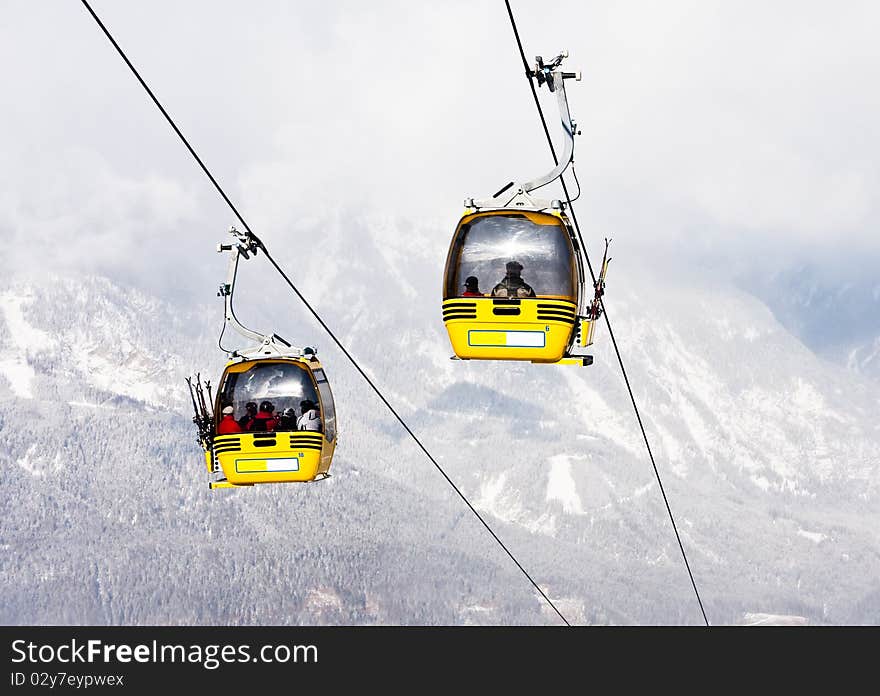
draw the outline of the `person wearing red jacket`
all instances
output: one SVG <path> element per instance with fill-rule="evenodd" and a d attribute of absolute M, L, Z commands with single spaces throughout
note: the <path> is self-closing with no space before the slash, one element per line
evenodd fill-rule
<path fill-rule="evenodd" d="M 479 291 L 478 280 L 475 276 L 468 276 L 464 285 L 464 292 L 460 295 L 463 297 L 484 297 L 483 293 Z"/>
<path fill-rule="evenodd" d="M 274 405 L 268 401 L 263 401 L 260 405 L 259 410 L 251 423 L 249 430 L 256 432 L 274 431 L 278 424 L 278 420 L 274 413 Z"/>
<path fill-rule="evenodd" d="M 222 418 L 218 426 L 217 431 L 218 435 L 239 433 L 243 431 L 234 417 L 234 410 L 233 406 L 229 405 L 222 409 Z"/>

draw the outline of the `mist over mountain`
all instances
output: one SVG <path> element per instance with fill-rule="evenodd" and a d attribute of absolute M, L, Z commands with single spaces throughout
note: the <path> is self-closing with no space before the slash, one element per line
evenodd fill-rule
<path fill-rule="evenodd" d="M 748 287 L 769 306 L 782 324 L 818 354 L 861 374 L 880 380 L 880 281 L 874 265 L 844 273 L 829 273 L 810 265 L 798 265 L 765 277 L 753 277 L 747 283 Z"/>
<path fill-rule="evenodd" d="M 2 572 L 7 590 L 0 619 L 8 623 L 549 623 L 556 620 L 529 585 L 261 257 L 244 263 L 236 311 L 245 323 L 318 348 L 336 396 L 341 436 L 329 481 L 210 492 L 191 422 L 183 378 L 194 369 L 218 377 L 224 360 L 216 344 L 222 308 L 208 285 L 203 304 L 170 303 L 101 276 L 60 275 L 5 280 L 0 288 L 0 465 L 3 499 Z M 462 489 L 569 619 L 579 623 L 700 623 L 699 613 L 604 326 L 599 330 L 592 368 L 453 361 L 440 317 L 439 270 L 450 231 L 433 221 L 332 214 L 270 232 L 264 239 L 301 289 Z M 880 621 L 880 435 L 878 382 L 816 355 L 756 298 L 730 284 L 659 277 L 622 257 L 612 262 L 607 305 L 696 580 L 712 623 L 875 623 Z"/>

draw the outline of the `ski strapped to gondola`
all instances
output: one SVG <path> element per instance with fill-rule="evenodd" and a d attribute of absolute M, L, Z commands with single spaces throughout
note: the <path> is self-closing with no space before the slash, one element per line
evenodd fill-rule
<path fill-rule="evenodd" d="M 193 422 L 196 426 L 198 435 L 197 442 L 206 450 L 210 449 L 214 435 L 214 415 L 208 405 L 212 402 L 210 381 L 202 382 L 199 372 L 193 377 L 185 378 L 188 386 L 194 411 Z"/>
<path fill-rule="evenodd" d="M 608 255 L 609 246 L 611 240 L 605 237 L 605 245 L 603 257 L 599 275 L 594 284 L 594 297 L 590 305 L 589 314 L 590 318 L 594 321 L 600 318 L 603 310 L 602 298 L 605 292 L 605 281 L 608 265 L 612 259 Z"/>

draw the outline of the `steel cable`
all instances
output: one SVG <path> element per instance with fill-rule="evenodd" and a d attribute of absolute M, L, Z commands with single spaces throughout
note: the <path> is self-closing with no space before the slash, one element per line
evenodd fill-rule
<path fill-rule="evenodd" d="M 687 557 L 649 441 L 622 357 L 603 300 L 599 298 L 605 320 L 635 414 L 672 527 L 706 626 L 710 625 Z M 559 163 L 534 83 L 532 72 L 526 57 L 509 0 L 505 0 L 505 4 L 523 65 L 550 149 L 555 166 Z M 564 178 L 560 175 L 560 180 L 582 252 L 594 284 L 596 283 L 596 276 L 589 258 L 569 193 Z"/>

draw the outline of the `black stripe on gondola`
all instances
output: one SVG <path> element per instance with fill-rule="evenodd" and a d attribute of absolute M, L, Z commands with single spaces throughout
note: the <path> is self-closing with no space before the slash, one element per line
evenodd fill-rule
<path fill-rule="evenodd" d="M 539 304 L 536 309 L 539 311 L 559 311 L 568 312 L 574 314 L 576 310 L 572 307 L 564 305 L 543 305 Z"/>
<path fill-rule="evenodd" d="M 540 311 L 546 310 L 549 311 L 561 311 L 570 312 L 573 314 L 575 313 L 575 309 L 567 305 L 545 304 L 537 304 L 537 310 Z"/>
<path fill-rule="evenodd" d="M 237 443 L 241 441 L 238 435 L 232 436 L 224 436 L 220 435 L 222 436 L 218 436 L 213 440 L 217 443 L 228 444 Z"/>
<path fill-rule="evenodd" d="M 518 315 L 522 312 L 519 307 L 493 307 L 493 314 L 498 315 L 512 316 L 513 315 Z"/>
<path fill-rule="evenodd" d="M 291 449 L 307 449 L 320 451 L 323 447 L 321 445 L 305 444 L 300 444 L 291 447 Z"/>
<path fill-rule="evenodd" d="M 237 453 L 241 451 L 240 448 L 229 448 L 227 449 L 215 449 L 214 454 L 219 456 L 220 455 L 231 453 Z"/>
<path fill-rule="evenodd" d="M 502 298 L 493 298 L 492 300 L 494 305 L 521 305 L 521 299 Z"/>
<path fill-rule="evenodd" d="M 537 311 L 561 311 L 570 313 L 574 314 L 576 312 L 576 308 L 564 305 L 543 305 L 539 304 L 536 308 Z"/>
<path fill-rule="evenodd" d="M 574 313 L 557 310 L 538 310 L 537 313 L 539 315 L 543 314 L 563 316 L 569 318 L 574 319 L 576 315 Z"/>
<path fill-rule="evenodd" d="M 575 319 L 570 317 L 560 316 L 562 315 L 537 314 L 537 321 L 552 321 L 566 323 L 572 325 L 575 323 Z"/>
<path fill-rule="evenodd" d="M 456 314 L 452 315 L 444 316 L 443 319 L 444 321 L 457 320 L 476 320 L 477 316 L 476 314 Z"/>
<path fill-rule="evenodd" d="M 324 439 L 320 436 L 314 438 L 300 437 L 291 437 L 290 441 L 293 445 L 299 442 L 312 443 L 322 443 Z"/>
<path fill-rule="evenodd" d="M 264 439 L 269 438 L 275 438 L 275 432 L 254 432 L 252 434 L 255 439 L 262 438 Z"/>
<path fill-rule="evenodd" d="M 539 309 L 538 314 L 539 318 L 543 313 L 549 316 L 560 317 L 564 317 L 573 321 L 577 315 L 570 312 L 560 312 L 559 310 L 551 309 Z"/>
<path fill-rule="evenodd" d="M 463 313 L 470 314 L 476 314 L 476 309 L 470 308 L 452 308 L 450 309 L 443 309 L 443 315 L 445 316 L 451 314 L 459 314 Z"/>
<path fill-rule="evenodd" d="M 465 308 L 469 308 L 473 309 L 477 306 L 475 301 L 462 302 L 460 301 L 448 301 L 443 304 L 444 309 Z"/>
<path fill-rule="evenodd" d="M 562 316 L 573 320 L 576 316 L 574 313 L 557 310 L 538 310 L 537 315 L 539 316 L 543 314 L 549 315 L 553 315 Z"/>
<path fill-rule="evenodd" d="M 276 445 L 276 439 L 270 440 L 255 440 L 252 444 L 256 447 L 270 447 Z"/>

